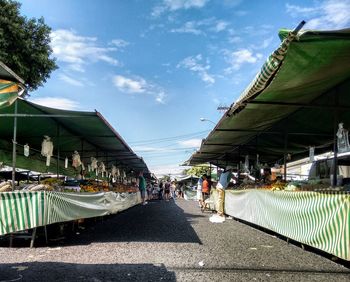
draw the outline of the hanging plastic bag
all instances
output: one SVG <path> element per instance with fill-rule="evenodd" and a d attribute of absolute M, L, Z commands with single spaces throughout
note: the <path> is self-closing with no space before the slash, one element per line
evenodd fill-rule
<path fill-rule="evenodd" d="M 315 148 L 314 147 L 310 147 L 309 150 L 309 160 L 310 162 L 314 162 L 314 154 Z"/>
<path fill-rule="evenodd" d="M 46 157 L 46 166 L 50 166 L 50 161 L 52 155 L 53 157 L 53 144 L 50 138 L 50 137 L 45 135 L 42 144 L 41 155 Z"/>
<path fill-rule="evenodd" d="M 244 168 L 244 172 L 249 173 L 250 173 L 249 168 L 249 155 L 246 155 L 245 158 Z"/>
<path fill-rule="evenodd" d="M 92 157 L 91 158 L 91 170 L 97 170 L 98 166 L 98 162 L 96 158 Z"/>
<path fill-rule="evenodd" d="M 82 163 L 81 162 L 79 153 L 76 151 L 75 150 L 72 156 L 72 165 L 74 168 L 78 168 Z"/>
<path fill-rule="evenodd" d="M 112 177 L 114 178 L 117 174 L 117 169 L 115 165 L 112 165 L 111 174 Z"/>
<path fill-rule="evenodd" d="M 29 157 L 30 152 L 30 148 L 28 144 L 24 145 L 24 155 L 25 157 Z"/>
<path fill-rule="evenodd" d="M 106 165 L 102 162 L 100 162 L 98 166 L 98 172 L 102 174 L 102 177 L 104 177 L 106 169 L 105 166 Z"/>
<path fill-rule="evenodd" d="M 66 156 L 65 161 L 65 165 L 64 166 L 66 170 L 68 167 L 68 159 Z"/>
<path fill-rule="evenodd" d="M 343 127 L 343 123 L 339 123 L 338 127 L 337 136 L 337 142 L 338 152 L 340 153 L 349 151 L 349 143 L 348 130 Z"/>

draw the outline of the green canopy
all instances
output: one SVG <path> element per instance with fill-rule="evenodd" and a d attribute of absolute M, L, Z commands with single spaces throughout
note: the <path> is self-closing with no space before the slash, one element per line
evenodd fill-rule
<path fill-rule="evenodd" d="M 261 162 L 272 164 L 283 159 L 284 152 L 291 154 L 292 160 L 299 159 L 308 155 L 310 145 L 315 147 L 315 154 L 331 150 L 334 143 L 334 132 L 339 122 L 343 122 L 345 128 L 350 128 L 350 29 L 334 31 L 304 31 L 295 36 L 291 35 L 289 31 L 281 30 L 279 34 L 284 41 L 281 45 L 268 59 L 256 77 L 242 94 L 238 101 L 231 106 L 208 136 L 202 143 L 200 148 L 186 163 L 193 165 L 208 162 L 221 166 L 236 164 L 244 159 L 245 155 L 249 155 L 249 159 L 255 159 L 258 153 Z"/>
<path fill-rule="evenodd" d="M 24 91 L 25 87 L 24 86 L 24 81 L 9 68 L 2 62 L 0 60 L 0 108 L 9 106 L 10 105 L 16 100 L 19 95 L 19 92 Z"/>
<path fill-rule="evenodd" d="M 115 165 L 127 172 L 136 171 L 140 171 L 149 172 L 145 163 L 141 157 L 137 156 L 121 137 L 103 117 L 99 112 L 87 112 L 60 110 L 46 107 L 31 103 L 22 99 L 18 99 L 17 143 L 17 167 L 42 172 L 51 172 L 56 173 L 58 165 L 60 174 L 65 174 L 69 175 L 74 174 L 74 171 L 64 169 L 64 160 L 67 156 L 71 165 L 71 157 L 74 151 L 78 151 L 82 160 L 86 167 L 90 162 L 90 158 L 95 157 L 100 161 L 104 162 L 107 168 Z M 0 109 L 0 120 L 1 124 L 0 129 L 0 161 L 7 165 L 12 165 L 12 151 L 13 121 L 14 105 L 6 108 Z M 54 157 L 49 168 L 45 167 L 45 159 L 41 154 L 41 146 L 44 135 L 50 136 L 54 146 Z M 27 143 L 31 149 L 29 158 L 23 156 L 23 147 Z M 58 155 L 60 160 L 57 165 L 57 159 Z"/>

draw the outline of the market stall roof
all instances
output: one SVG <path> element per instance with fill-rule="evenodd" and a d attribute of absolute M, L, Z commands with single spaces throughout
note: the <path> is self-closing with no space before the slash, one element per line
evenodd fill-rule
<path fill-rule="evenodd" d="M 19 83 L 23 85 L 24 85 L 24 80 L 21 78 L 7 66 L 1 61 L 0 62 L 0 79 L 4 79 Z"/>
<path fill-rule="evenodd" d="M 247 155 L 254 160 L 259 153 L 260 161 L 272 164 L 282 158 L 285 151 L 291 154 L 293 160 L 306 156 L 309 151 L 309 146 L 314 146 L 317 152 L 331 150 L 334 140 L 334 129 L 338 122 L 344 122 L 344 127 L 350 128 L 350 29 L 334 31 L 303 31 L 296 35 L 286 30 L 280 30 L 279 35 L 283 41 L 279 48 L 269 57 L 255 78 L 242 94 L 236 103 L 232 104 L 216 126 L 202 142 L 200 149 L 192 155 L 187 164 L 193 165 L 208 162 L 221 166 L 237 164 Z"/>
<path fill-rule="evenodd" d="M 122 138 L 104 118 L 98 111 L 90 112 L 72 111 L 50 108 L 35 104 L 22 99 L 18 99 L 18 106 L 17 139 L 18 147 L 28 144 L 31 149 L 31 154 L 29 158 L 19 158 L 16 165 L 21 168 L 31 169 L 37 171 L 46 171 L 45 165 L 44 158 L 40 155 L 41 145 L 44 135 L 50 136 L 54 146 L 54 153 L 56 156 L 58 147 L 61 161 L 64 162 L 65 157 L 71 158 L 74 151 L 78 151 L 84 164 L 90 163 L 90 157 L 96 157 L 99 161 L 103 161 L 107 167 L 115 165 L 128 171 L 140 171 L 149 172 L 147 166 L 141 157 L 137 156 Z M 0 128 L 0 154 L 1 160 L 6 164 L 11 165 L 12 161 L 12 151 L 13 121 L 14 105 L 0 110 L 1 127 Z M 34 160 L 37 160 L 37 165 L 33 167 Z M 60 169 L 60 173 L 64 173 L 64 169 Z M 50 167 L 51 171 L 55 171 L 55 165 L 52 170 Z M 18 151 L 20 156 L 22 151 Z M 63 164 L 59 163 L 62 168 Z"/>

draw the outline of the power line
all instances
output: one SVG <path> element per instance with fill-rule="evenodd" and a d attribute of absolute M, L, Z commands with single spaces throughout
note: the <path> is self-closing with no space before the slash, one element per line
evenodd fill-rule
<path fill-rule="evenodd" d="M 170 137 L 153 139 L 145 140 L 133 141 L 127 142 L 130 144 L 137 145 L 135 144 L 139 145 L 139 143 L 156 143 L 160 142 L 173 141 L 179 139 L 179 140 L 182 139 L 186 138 L 193 137 L 207 133 L 207 132 L 211 130 L 204 130 L 206 131 L 201 131 L 188 134 L 174 136 Z"/>

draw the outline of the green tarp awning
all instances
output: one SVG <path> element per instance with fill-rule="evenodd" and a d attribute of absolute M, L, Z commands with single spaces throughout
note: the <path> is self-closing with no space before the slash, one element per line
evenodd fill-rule
<path fill-rule="evenodd" d="M 78 151 L 82 160 L 86 167 L 90 162 L 90 157 L 96 157 L 99 161 L 103 161 L 108 168 L 115 165 L 123 169 L 127 172 L 134 171 L 141 171 L 148 172 L 148 169 L 143 159 L 136 155 L 117 132 L 112 128 L 99 112 L 85 112 L 61 110 L 46 107 L 31 103 L 22 99 L 18 99 L 17 144 L 17 167 L 42 172 L 50 171 L 56 173 L 57 165 L 56 159 L 59 148 L 60 163 L 59 161 L 60 173 L 69 175 L 73 174 L 72 170 L 64 170 L 64 159 L 68 157 L 71 165 L 71 157 L 74 151 Z M 12 165 L 12 145 L 14 118 L 13 119 L 14 105 L 6 108 L 0 109 L 0 161 L 8 165 Z M 54 157 L 49 168 L 45 167 L 45 158 L 41 156 L 40 151 L 44 135 L 50 136 L 54 146 Z M 23 157 L 23 145 L 29 144 L 31 149 L 29 158 Z"/>
<path fill-rule="evenodd" d="M 2 62 L 0 60 L 0 108 L 9 106 L 10 105 L 16 100 L 19 94 L 19 92 L 24 91 L 25 87 L 24 86 L 24 81 L 8 67 Z"/>
<path fill-rule="evenodd" d="M 299 33 L 295 39 L 290 42 L 283 52 L 275 52 L 271 55 L 258 74 L 236 103 L 232 105 L 206 139 L 204 139 L 199 150 L 192 155 L 188 163 L 192 165 L 209 162 L 222 166 L 238 163 L 243 160 L 245 155 L 249 155 L 251 159 L 255 159 L 258 153 L 261 162 L 272 163 L 283 159 L 284 149 L 295 159 L 307 156 L 310 145 L 316 148 L 316 153 L 332 149 L 335 124 L 335 113 L 337 113 L 337 122 L 343 122 L 345 128 L 350 128 L 350 55 L 350 29 L 335 31 L 308 31 Z M 275 58 L 277 53 L 279 59 L 277 68 L 267 73 L 266 68 Z M 288 39 L 288 31 L 282 30 L 279 35 L 283 39 Z M 277 50 L 281 50 L 285 43 L 284 41 Z M 287 140 L 287 148 L 283 147 Z"/>

